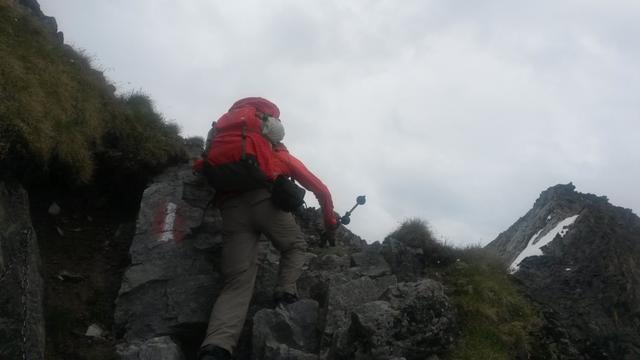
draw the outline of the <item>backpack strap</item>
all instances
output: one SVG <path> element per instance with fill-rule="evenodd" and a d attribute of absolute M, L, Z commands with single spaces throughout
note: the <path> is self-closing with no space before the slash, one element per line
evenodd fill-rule
<path fill-rule="evenodd" d="M 246 133 L 247 129 L 246 125 L 245 125 L 242 130 L 242 152 L 241 159 L 244 160 L 246 159 Z"/>

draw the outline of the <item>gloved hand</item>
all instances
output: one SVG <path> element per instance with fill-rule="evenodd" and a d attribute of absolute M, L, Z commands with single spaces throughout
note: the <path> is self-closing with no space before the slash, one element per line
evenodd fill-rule
<path fill-rule="evenodd" d="M 334 212 L 335 220 L 334 222 L 325 222 L 325 230 L 321 237 L 321 246 L 324 247 L 328 244 L 332 247 L 335 247 L 336 233 L 337 228 L 340 226 L 340 218 L 339 214 Z"/>
<path fill-rule="evenodd" d="M 330 247 L 334 247 L 336 246 L 335 242 L 336 238 L 336 230 L 335 228 L 333 229 L 327 229 L 321 236 L 321 247 L 326 247 L 328 242 Z"/>

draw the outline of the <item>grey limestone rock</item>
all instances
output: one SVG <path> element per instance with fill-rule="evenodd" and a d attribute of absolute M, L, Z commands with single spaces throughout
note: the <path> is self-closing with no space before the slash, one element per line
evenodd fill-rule
<path fill-rule="evenodd" d="M 256 359 L 298 359 L 293 355 L 308 358 L 317 358 L 313 354 L 317 352 L 319 343 L 318 328 L 318 314 L 319 306 L 316 301 L 305 299 L 285 306 L 279 306 L 274 309 L 264 309 L 257 312 L 253 319 L 253 354 Z"/>
<path fill-rule="evenodd" d="M 391 275 L 391 268 L 384 258 L 380 251 L 380 247 L 377 243 L 367 247 L 362 251 L 355 253 L 351 255 L 351 265 L 353 266 L 351 270 L 363 276 L 368 276 L 374 278 L 387 275 Z"/>
<path fill-rule="evenodd" d="M 418 340 L 438 336 L 435 321 L 444 319 L 437 308 L 428 313 L 422 305 L 433 306 L 441 288 L 431 283 L 427 286 L 399 284 L 393 268 L 384 257 L 384 244 L 369 245 L 342 226 L 337 233 L 337 249 L 318 248 L 322 228 L 320 211 L 305 208 L 297 218 L 310 247 L 303 273 L 297 284 L 301 300 L 285 307 L 271 308 L 274 287 L 278 278 L 279 254 L 265 238 L 259 243 L 258 272 L 254 294 L 245 325 L 234 355 L 238 359 L 302 359 L 375 358 L 401 359 L 404 353 L 388 345 L 387 333 L 403 337 L 400 344 L 420 347 Z M 207 206 L 213 193 L 204 180 L 193 175 L 187 165 L 169 169 L 155 180 L 143 194 L 134 238 L 130 247 L 131 263 L 123 277 L 115 311 L 115 335 L 126 342 L 117 348 L 124 360 L 165 347 L 187 359 L 192 359 L 204 335 L 211 308 L 222 286 L 222 278 L 216 270 L 220 254 L 222 222 L 219 213 Z M 396 326 L 412 327 L 428 333 L 423 337 Z M 412 316 L 429 323 L 415 325 Z M 339 355 L 339 350 L 351 355 L 359 357 L 346 357 Z M 406 295 L 409 300 L 405 303 L 398 299 Z M 352 334 L 365 334 L 358 340 Z M 410 290 L 418 294 L 404 294 Z M 430 344 L 428 351 L 436 351 Z"/>
<path fill-rule="evenodd" d="M 359 305 L 352 310 L 346 332 L 342 330 L 334 341 L 329 358 L 346 359 L 389 359 L 394 358 L 423 359 L 446 351 L 452 343 L 455 330 L 455 313 L 448 300 L 441 285 L 434 281 L 426 279 L 413 283 L 401 283 L 391 286 L 378 300 Z"/>
<path fill-rule="evenodd" d="M 183 360 L 186 358 L 176 343 L 168 336 L 164 336 L 142 341 L 136 341 L 131 343 L 118 345 L 116 350 L 122 360 Z"/>
<path fill-rule="evenodd" d="M 422 248 L 411 246 L 393 237 L 389 237 L 384 240 L 381 251 L 384 258 L 389 265 L 393 273 L 402 281 L 414 281 L 422 277 L 425 265 L 424 252 Z"/>
<path fill-rule="evenodd" d="M 40 255 L 35 232 L 32 226 L 27 192 L 19 185 L 0 182 L 0 290 L 0 348 L 0 359 L 20 359 L 24 358 L 38 360 L 44 358 L 45 336 L 43 309 L 43 281 L 40 274 L 41 264 Z"/>
<path fill-rule="evenodd" d="M 134 237 L 130 250 L 132 264 L 125 272 L 116 302 L 115 319 L 116 335 L 132 343 L 167 335 L 187 341 L 203 336 L 212 305 L 222 284 L 221 277 L 216 270 L 216 260 L 220 247 L 221 222 L 219 212 L 206 206 L 213 195 L 213 190 L 200 178 L 192 174 L 187 166 L 170 168 L 155 180 L 143 194 Z"/>

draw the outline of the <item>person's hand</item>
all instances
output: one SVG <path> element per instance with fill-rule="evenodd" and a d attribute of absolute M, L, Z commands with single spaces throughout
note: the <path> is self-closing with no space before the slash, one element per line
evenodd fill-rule
<path fill-rule="evenodd" d="M 331 229 L 327 228 L 321 237 L 321 245 L 322 247 L 326 247 L 328 242 L 330 247 L 334 247 L 336 246 L 335 242 L 336 238 L 336 230 L 335 228 Z"/>
<path fill-rule="evenodd" d="M 336 229 L 340 226 L 341 222 L 341 216 L 338 212 L 334 211 L 335 225 L 336 223 L 335 227 Z"/>

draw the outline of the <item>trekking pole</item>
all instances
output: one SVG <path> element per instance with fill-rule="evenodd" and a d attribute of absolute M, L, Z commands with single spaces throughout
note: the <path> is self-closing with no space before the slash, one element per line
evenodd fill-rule
<path fill-rule="evenodd" d="M 364 205 L 366 202 L 366 197 L 365 195 L 357 196 L 356 203 L 350 210 L 346 212 L 344 216 L 343 216 L 338 219 L 340 223 L 344 225 L 348 225 L 351 221 L 350 217 L 353 211 L 360 205 Z"/>
<path fill-rule="evenodd" d="M 366 197 L 363 195 L 357 197 L 356 203 L 350 210 L 346 212 L 344 216 L 340 217 L 338 216 L 337 220 L 338 224 L 348 225 L 351 221 L 350 217 L 353 211 L 360 205 L 364 205 L 366 202 Z M 326 231 L 321 238 L 320 247 L 326 247 L 327 241 L 331 247 L 335 246 L 335 230 Z"/>

